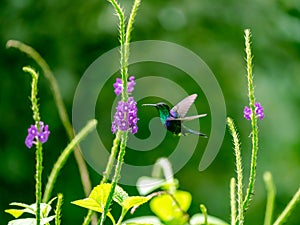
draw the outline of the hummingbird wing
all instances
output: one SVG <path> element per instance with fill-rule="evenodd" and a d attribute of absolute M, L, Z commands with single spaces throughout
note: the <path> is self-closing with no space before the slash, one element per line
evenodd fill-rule
<path fill-rule="evenodd" d="M 182 125 L 181 129 L 181 133 L 184 137 L 185 136 L 189 134 L 193 134 L 201 136 L 207 138 L 207 135 L 197 131 L 191 129 L 183 125 Z"/>
<path fill-rule="evenodd" d="M 171 116 L 173 116 L 175 118 L 180 118 L 184 117 L 187 113 L 189 109 L 197 97 L 197 94 L 192 94 L 181 101 L 173 107 L 170 111 Z"/>
<path fill-rule="evenodd" d="M 208 114 L 201 114 L 200 115 L 190 116 L 181 118 L 181 117 L 178 118 L 170 117 L 166 120 L 172 121 L 170 120 L 179 120 L 183 122 L 188 121 L 189 121 L 199 118 L 204 117 Z"/>

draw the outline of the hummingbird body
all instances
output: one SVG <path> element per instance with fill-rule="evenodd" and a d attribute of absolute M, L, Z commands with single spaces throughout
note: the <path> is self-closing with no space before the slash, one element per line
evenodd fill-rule
<path fill-rule="evenodd" d="M 185 117 L 185 115 L 197 96 L 196 94 L 193 94 L 184 99 L 176 105 L 170 110 L 169 106 L 165 103 L 161 102 L 162 103 L 152 104 L 144 104 L 144 106 L 153 106 L 158 110 L 160 119 L 165 128 L 174 134 L 179 136 L 181 135 L 194 134 L 205 137 L 207 136 L 197 131 L 192 130 L 188 128 L 182 124 L 184 121 L 187 121 L 206 116 L 206 114 L 204 114 L 193 116 Z"/>

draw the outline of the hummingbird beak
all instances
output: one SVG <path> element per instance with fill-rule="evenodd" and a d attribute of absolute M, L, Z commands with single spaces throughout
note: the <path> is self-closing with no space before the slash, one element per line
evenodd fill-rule
<path fill-rule="evenodd" d="M 158 105 L 154 104 L 144 104 L 141 106 L 151 106 L 156 107 Z"/>

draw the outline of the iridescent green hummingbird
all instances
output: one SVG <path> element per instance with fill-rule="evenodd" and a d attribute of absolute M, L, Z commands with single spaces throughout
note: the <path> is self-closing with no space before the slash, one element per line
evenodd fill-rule
<path fill-rule="evenodd" d="M 160 119 L 165 128 L 174 134 L 179 136 L 182 135 L 193 134 L 198 135 L 203 137 L 207 137 L 206 135 L 197 131 L 195 131 L 183 125 L 183 122 L 192 120 L 206 116 L 206 114 L 185 117 L 186 114 L 191 106 L 195 100 L 197 96 L 197 94 L 192 94 L 181 101 L 177 104 L 170 110 L 169 106 L 166 103 L 162 102 L 155 104 L 143 104 L 143 106 L 153 106 L 158 110 Z"/>

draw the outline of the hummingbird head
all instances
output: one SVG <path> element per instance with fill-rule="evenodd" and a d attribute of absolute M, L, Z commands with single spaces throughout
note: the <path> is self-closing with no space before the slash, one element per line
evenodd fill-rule
<path fill-rule="evenodd" d="M 168 105 L 166 103 L 160 102 L 161 103 L 153 104 L 143 104 L 143 106 L 152 106 L 156 108 L 158 110 L 160 119 L 161 119 L 161 122 L 164 123 L 170 115 L 170 109 Z"/>
<path fill-rule="evenodd" d="M 165 110 L 169 111 L 170 110 L 169 106 L 165 103 L 163 102 L 159 102 L 161 103 L 151 104 L 143 104 L 143 106 L 152 106 L 156 108 L 156 109 L 160 111 L 161 110 Z"/>

